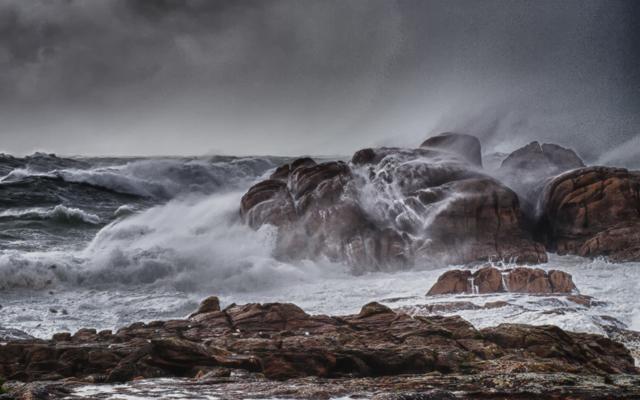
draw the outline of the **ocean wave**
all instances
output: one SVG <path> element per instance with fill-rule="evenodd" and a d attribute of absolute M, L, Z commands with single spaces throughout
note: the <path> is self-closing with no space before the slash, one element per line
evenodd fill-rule
<path fill-rule="evenodd" d="M 102 223 L 100 217 L 94 214 L 86 212 L 78 208 L 74 208 L 61 205 L 50 208 L 43 208 L 11 209 L 0 212 L 0 219 L 6 218 L 9 219 L 31 219 L 52 220 L 63 223 L 83 223 L 97 225 Z"/>
<path fill-rule="evenodd" d="M 238 221 L 237 207 L 242 191 L 210 196 L 177 199 L 118 219 L 103 227 L 86 247 L 80 251 L 64 253 L 51 252 L 51 258 L 45 253 L 0 253 L 0 288 L 20 287 L 43 288 L 46 284 L 88 287 L 104 287 L 146 285 L 172 288 L 184 291 L 197 291 L 227 293 L 252 291 L 272 287 L 285 287 L 296 282 L 327 276 L 332 269 L 339 270 L 344 267 L 325 263 L 300 262 L 295 265 L 277 260 L 272 256 L 275 240 L 275 230 L 267 226 L 256 232 Z M 49 265 L 56 265 L 54 270 L 49 269 Z"/>
<path fill-rule="evenodd" d="M 264 158 L 247 157 L 223 161 L 215 161 L 204 159 L 147 159 L 128 161 L 122 160 L 118 163 L 90 168 L 74 168 L 43 170 L 41 165 L 37 169 L 27 166 L 14 169 L 0 179 L 0 184 L 18 183 L 26 179 L 36 177 L 50 179 L 58 179 L 69 183 L 86 184 L 115 192 L 149 198 L 168 199 L 181 195 L 196 193 L 210 194 L 218 190 L 230 190 L 247 184 L 275 166 L 271 160 Z"/>

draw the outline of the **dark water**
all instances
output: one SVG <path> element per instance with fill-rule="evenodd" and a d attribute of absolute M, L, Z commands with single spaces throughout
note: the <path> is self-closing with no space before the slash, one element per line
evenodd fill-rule
<path fill-rule="evenodd" d="M 203 158 L 64 158 L 46 154 L 37 153 L 23 158 L 0 155 L 0 251 L 10 249 L 24 251 L 79 248 L 92 239 L 100 229 L 118 218 L 180 196 L 208 194 L 240 188 L 284 160 L 276 158 L 241 158 L 216 156 Z"/>

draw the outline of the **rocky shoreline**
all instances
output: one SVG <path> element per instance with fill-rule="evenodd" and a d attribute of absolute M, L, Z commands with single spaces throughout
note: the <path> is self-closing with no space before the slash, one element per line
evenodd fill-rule
<path fill-rule="evenodd" d="M 400 387 L 408 393 L 429 388 L 449 392 L 462 390 L 472 394 L 484 393 L 485 398 L 497 398 L 508 391 L 527 393 L 537 390 L 550 395 L 573 393 L 577 396 L 588 393 L 595 399 L 613 393 L 620 396 L 640 395 L 640 386 L 627 382 L 638 382 L 638 370 L 630 353 L 623 345 L 600 335 L 566 332 L 557 327 L 508 324 L 478 330 L 460 317 L 412 316 L 377 303 L 366 304 L 358 314 L 342 316 L 309 315 L 295 305 L 283 303 L 232 305 L 220 310 L 218 298 L 212 297 L 204 300 L 199 310 L 186 319 L 133 324 L 116 332 L 82 329 L 74 334 L 60 333 L 47 340 L 13 341 L 0 346 L 0 374 L 10 380 L 23 382 L 56 381 L 77 384 L 115 383 L 167 377 L 222 380 L 238 375 L 258 378 L 266 391 L 272 381 L 292 380 L 296 382 L 313 377 L 326 382 L 342 382 L 333 391 L 345 385 L 357 392 L 368 386 L 394 391 Z M 16 394 L 25 389 L 24 384 L 7 385 Z M 47 383 L 52 394 L 60 384 Z M 539 384 L 546 379 L 555 384 L 547 386 Z"/>
<path fill-rule="evenodd" d="M 188 318 L 163 321 L 138 322 L 113 332 L 89 329 L 55 334 L 50 340 L 16 336 L 0 346 L 0 376 L 9 381 L 0 399 L 83 398 L 82 387 L 126 382 L 119 390 L 143 390 L 159 378 L 170 378 L 169 384 L 187 393 L 195 389 L 228 398 L 329 398 L 347 395 L 384 399 L 524 398 L 577 399 L 640 398 L 640 372 L 633 362 L 640 346 L 625 347 L 622 343 L 640 342 L 638 334 L 615 321 L 603 328 L 607 336 L 566 331 L 551 325 L 502 324 L 479 329 L 451 312 L 506 307 L 504 300 L 479 305 L 465 300 L 394 309 L 376 302 L 365 304 L 357 315 L 310 315 L 292 303 L 230 305 L 222 310 L 217 297 L 210 297 Z M 254 230 L 267 225 L 276 228 L 274 256 L 282 261 L 327 260 L 348 265 L 354 273 L 456 264 L 460 266 L 441 275 L 426 296 L 508 293 L 561 296 L 577 307 L 597 307 L 598 300 L 580 294 L 569 273 L 522 266 L 547 262 L 547 251 L 622 261 L 640 261 L 640 173 L 609 167 L 587 167 L 572 150 L 549 144 L 532 143 L 508 155 L 496 171 L 483 170 L 480 140 L 470 135 L 447 133 L 427 139 L 419 148 L 366 148 L 355 153 L 350 162 L 335 161 L 320 163 L 303 157 L 276 169 L 269 178 L 252 186 L 241 199 L 240 219 Z M 495 262 L 506 264 L 505 268 L 495 268 Z"/>

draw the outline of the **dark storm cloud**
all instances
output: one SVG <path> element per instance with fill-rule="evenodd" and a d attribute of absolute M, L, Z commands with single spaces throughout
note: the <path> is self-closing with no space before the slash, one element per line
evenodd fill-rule
<path fill-rule="evenodd" d="M 486 149 L 506 150 L 535 138 L 572 145 L 592 159 L 633 139 L 638 132 L 638 42 L 638 3 L 633 1 L 537 1 L 457 0 L 453 1 L 167 0 L 0 0 L 0 150 L 25 153 L 39 148 L 66 153 L 122 153 L 136 154 L 225 152 L 230 153 L 348 153 L 358 147 L 375 144 L 416 144 L 429 134 L 442 130 L 460 130 L 481 135 Z"/>

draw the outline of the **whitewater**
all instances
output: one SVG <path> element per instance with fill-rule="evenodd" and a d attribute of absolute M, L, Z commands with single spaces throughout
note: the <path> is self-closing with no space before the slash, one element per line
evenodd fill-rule
<path fill-rule="evenodd" d="M 414 314 L 427 313 L 425 305 L 465 301 L 480 306 L 487 302 L 506 301 L 509 305 L 495 309 L 472 307 L 466 309 L 435 311 L 444 315 L 458 314 L 480 328 L 506 322 L 557 325 L 567 330 L 605 334 L 607 325 L 640 331 L 640 285 L 640 263 L 621 264 L 551 254 L 543 269 L 559 269 L 571 274 L 581 294 L 595 297 L 597 304 L 587 308 L 557 297 L 514 294 L 424 296 L 439 276 L 453 265 L 417 265 L 408 271 L 352 271 L 349 267 L 326 260 L 287 263 L 272 257 L 276 231 L 267 226 L 255 231 L 241 223 L 238 210 L 241 197 L 251 185 L 265 177 L 288 159 L 273 157 L 123 158 L 62 158 L 40 153 L 24 158 L 0 156 L 0 341 L 30 335 L 44 339 L 59 331 L 74 331 L 80 328 L 113 329 L 135 322 L 184 317 L 194 310 L 201 299 L 212 294 L 220 297 L 223 307 L 232 303 L 263 302 L 292 302 L 309 312 L 338 315 L 357 312 L 362 305 L 373 300 Z M 499 269 L 510 265 L 495 264 Z"/>

